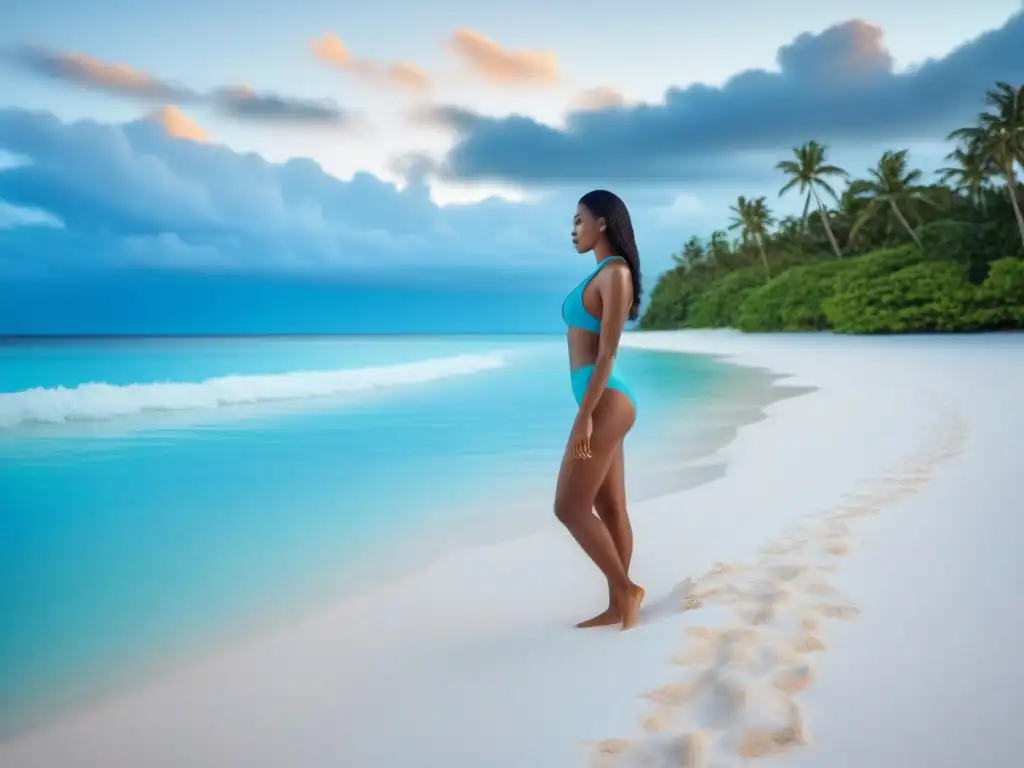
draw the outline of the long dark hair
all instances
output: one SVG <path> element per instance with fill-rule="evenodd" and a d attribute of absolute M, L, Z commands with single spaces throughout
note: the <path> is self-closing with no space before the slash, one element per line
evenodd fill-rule
<path fill-rule="evenodd" d="M 596 217 L 605 219 L 606 225 L 605 233 L 615 254 L 624 258 L 631 272 L 633 291 L 633 300 L 629 313 L 629 320 L 635 320 L 638 316 L 643 289 L 639 253 L 629 212 L 624 202 L 615 194 L 606 190 L 594 190 L 580 197 L 579 204 L 584 206 Z"/>

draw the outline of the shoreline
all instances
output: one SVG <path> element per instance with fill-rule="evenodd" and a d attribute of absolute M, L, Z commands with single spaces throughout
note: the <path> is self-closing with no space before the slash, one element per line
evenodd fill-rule
<path fill-rule="evenodd" d="M 494 505 L 485 498 L 474 504 L 462 500 L 454 513 L 438 528 L 435 518 L 411 521 L 409 530 L 397 541 L 369 542 L 372 552 L 340 568 L 335 579 L 356 581 L 359 585 L 339 589 L 332 598 L 258 612 L 219 628 L 188 633 L 163 650 L 139 649 L 138 656 L 99 677 L 90 675 L 13 713 L 0 729 L 0 755 L 4 742 L 25 738 L 106 703 L 233 654 L 236 650 L 286 632 L 295 624 L 313 620 L 352 599 L 364 598 L 408 579 L 459 552 L 497 546 L 550 529 L 551 516 L 547 513 L 554 490 L 554 475 L 547 490 L 529 489 L 513 500 L 502 500 L 485 519 L 462 514 L 458 509 Z M 721 479 L 728 469 L 719 454 L 743 428 L 762 419 L 764 408 L 776 400 L 800 394 L 801 390 L 778 387 L 771 372 L 714 360 L 726 369 L 723 391 L 714 394 L 704 407 L 713 417 L 686 424 L 683 439 L 687 449 L 667 455 L 663 479 L 632 494 L 633 503 L 646 503 Z M 120 435 L 132 425 L 130 419 L 98 423 L 107 433 Z M 193 420 L 216 418 L 223 422 L 225 414 L 198 414 Z M 241 406 L 232 418 L 245 418 L 248 407 Z M 644 461 L 660 452 L 646 447 Z M 699 354 L 694 357 L 713 359 L 714 355 Z M 525 521 L 520 511 L 531 509 Z M 294 410 L 311 407 L 296 405 Z"/>
<path fill-rule="evenodd" d="M 998 377 L 1020 372 L 1021 362 L 967 345 L 955 350 L 864 340 L 848 343 L 827 336 L 771 338 L 716 333 L 629 334 L 623 344 L 718 355 L 733 363 L 785 372 L 774 386 L 818 387 L 805 396 L 773 401 L 721 451 L 729 463 L 724 478 L 633 506 L 636 547 L 634 576 L 649 592 L 640 628 L 628 633 L 570 628 L 605 600 L 603 585 L 555 525 L 533 535 L 450 555 L 423 571 L 220 657 L 21 738 L 0 743 L 0 766 L 150 765 L 213 764 L 412 766 L 426 764 L 559 767 L 583 761 L 603 742 L 605 763 L 618 744 L 625 751 L 613 765 L 632 765 L 619 736 L 631 738 L 630 749 L 706 749 L 728 766 L 744 733 L 738 724 L 716 730 L 706 704 L 661 702 L 678 720 L 646 731 L 651 693 L 679 683 L 667 658 L 679 653 L 686 630 L 731 628 L 730 606 L 708 597 L 700 606 L 689 605 L 677 586 L 741 571 L 780 540 L 827 515 L 900 472 L 910 473 L 921 497 L 942 479 L 984 447 L 978 436 L 1001 427 L 984 409 L 1011 387 Z M 827 689 L 848 650 L 832 638 L 856 630 L 856 620 L 841 628 L 821 630 L 820 679 L 814 711 L 867 719 L 871 708 Z M 825 744 L 795 753 L 810 764 L 855 765 Z M 921 743 L 915 758 L 932 760 L 950 745 Z M 866 681 L 894 673 L 889 669 L 859 670 Z M 961 454 L 955 454 L 956 418 L 963 419 Z M 918 500 L 892 497 L 885 512 Z M 947 461 L 924 478 L 923 461 Z M 938 375 L 956 359 L 958 379 Z M 869 748 L 886 745 L 858 731 Z M 884 764 L 893 757 L 891 750 L 873 755 Z M 971 573 L 941 574 L 969 581 Z M 165 744 L 165 753 L 153 754 L 154 743 Z M 846 541 L 853 562 L 856 542 Z M 980 400 L 971 393 L 988 386 Z M 832 566 L 846 557 L 829 555 Z"/>

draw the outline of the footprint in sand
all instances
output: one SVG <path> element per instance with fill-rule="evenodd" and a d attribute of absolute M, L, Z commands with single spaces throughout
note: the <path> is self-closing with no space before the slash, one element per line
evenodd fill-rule
<path fill-rule="evenodd" d="M 821 596 L 833 595 L 836 591 L 835 587 L 823 580 L 818 579 L 802 585 L 802 591 L 807 594 Z"/>
<path fill-rule="evenodd" d="M 667 731 L 670 725 L 667 717 L 661 714 L 653 714 L 646 717 L 643 722 L 643 730 L 647 733 L 655 734 Z"/>
<path fill-rule="evenodd" d="M 672 683 L 664 685 L 641 694 L 641 696 L 661 705 L 671 707 L 678 707 L 692 700 L 705 684 L 707 679 L 706 675 L 700 675 L 692 681 L 687 683 Z"/>
<path fill-rule="evenodd" d="M 830 535 L 836 537 L 844 537 L 850 535 L 851 531 L 849 525 L 839 520 L 830 520 L 825 526 L 825 531 Z"/>
<path fill-rule="evenodd" d="M 807 653 L 820 652 L 826 650 L 826 645 L 819 635 L 813 632 L 806 632 L 794 642 L 794 650 L 798 653 Z"/>
<path fill-rule="evenodd" d="M 762 626 L 769 623 L 774 619 L 777 607 L 775 603 L 769 602 L 763 602 L 752 610 L 744 611 L 741 616 L 745 623 L 755 626 Z"/>
<path fill-rule="evenodd" d="M 721 719 L 728 722 L 733 721 L 738 713 L 746 709 L 749 698 L 748 690 L 738 675 L 726 674 L 720 672 L 714 679 L 712 686 L 714 697 L 713 709 L 717 710 Z"/>
<path fill-rule="evenodd" d="M 762 649 L 762 655 L 764 659 L 763 668 L 768 669 L 782 667 L 801 663 L 803 656 L 796 648 L 793 643 L 789 642 L 776 641 Z"/>
<path fill-rule="evenodd" d="M 800 559 L 802 560 L 790 562 L 785 564 L 774 564 L 769 566 L 769 572 L 777 579 L 781 581 L 797 581 L 810 575 L 816 566 L 810 561 L 806 559 Z"/>
<path fill-rule="evenodd" d="M 711 639 L 706 637 L 694 636 L 682 649 L 669 657 L 669 663 L 678 666 L 688 666 L 709 663 L 714 660 L 717 654 L 717 647 Z"/>
<path fill-rule="evenodd" d="M 803 542 L 782 540 L 768 547 L 761 552 L 766 556 L 780 556 L 791 555 L 799 553 L 803 546 Z"/>
<path fill-rule="evenodd" d="M 670 765 L 677 765 L 681 768 L 705 768 L 707 764 L 707 739 L 704 733 L 689 733 L 678 738 L 667 749 L 667 757 Z"/>
<path fill-rule="evenodd" d="M 633 740 L 618 738 L 614 738 L 601 741 L 593 745 L 591 758 L 589 762 L 591 768 L 608 768 L 616 764 L 620 758 L 633 746 Z"/>
<path fill-rule="evenodd" d="M 859 508 L 849 508 L 836 513 L 833 518 L 837 520 L 852 521 L 868 516 L 870 512 L 866 511 L 866 508 Z"/>
<path fill-rule="evenodd" d="M 962 451 L 967 431 L 960 425 L 948 429 L 911 460 L 842 498 L 838 507 L 808 516 L 794 532 L 764 548 L 754 564 L 717 563 L 699 579 L 688 578 L 675 589 L 685 612 L 713 604 L 727 604 L 740 623 L 727 628 L 688 627 L 685 644 L 667 660 L 680 667 L 697 667 L 691 681 L 666 684 L 640 695 L 653 703 L 635 739 L 610 739 L 595 746 L 596 757 L 629 767 L 674 765 L 706 768 L 710 754 L 721 760 L 728 753 L 745 760 L 780 754 L 808 743 L 804 714 L 794 698 L 811 687 L 817 677 L 807 655 L 827 650 L 821 632 L 823 620 L 852 620 L 861 611 L 845 602 L 839 590 L 829 583 L 828 574 L 840 567 L 836 559 L 848 555 L 856 523 L 915 493 L 929 481 L 937 461 Z M 692 732 L 694 724 L 705 731 Z"/>
<path fill-rule="evenodd" d="M 682 611 L 684 612 L 698 609 L 704 606 L 701 598 L 697 596 L 687 596 L 684 600 Z"/>
<path fill-rule="evenodd" d="M 674 588 L 674 593 L 680 596 L 682 602 L 681 611 L 684 612 L 697 609 L 703 606 L 703 601 L 700 595 L 697 594 L 698 582 L 692 578 L 688 577 Z"/>
<path fill-rule="evenodd" d="M 849 554 L 849 547 L 842 539 L 834 539 L 827 542 L 825 546 L 825 552 L 830 555 L 835 556 L 845 556 Z"/>
<path fill-rule="evenodd" d="M 814 608 L 822 617 L 833 619 L 841 619 L 846 620 L 854 618 L 860 615 L 860 610 L 854 606 L 849 605 L 831 604 L 822 603 L 816 605 Z"/>
<path fill-rule="evenodd" d="M 743 599 L 744 596 L 741 590 L 733 584 L 727 584 L 719 586 L 712 587 L 703 591 L 688 596 L 684 604 L 684 610 L 690 610 L 711 603 L 733 603 Z"/>
<path fill-rule="evenodd" d="M 687 577 L 675 587 L 673 591 L 677 594 L 683 597 L 693 593 L 696 589 L 697 585 L 696 581 L 691 577 Z"/>
<path fill-rule="evenodd" d="M 811 667 L 807 663 L 781 671 L 775 678 L 773 682 L 774 686 L 784 693 L 791 695 L 801 692 L 807 689 L 813 681 L 813 672 Z"/>
<path fill-rule="evenodd" d="M 788 609 L 793 605 L 794 595 L 792 591 L 786 588 L 767 584 L 767 590 L 753 606 L 741 611 L 740 615 L 745 625 L 756 627 L 771 623 L 781 610 Z"/>
<path fill-rule="evenodd" d="M 794 706 L 795 712 L 791 724 L 777 730 L 771 731 L 756 729 L 749 729 L 745 732 L 737 750 L 738 755 L 746 759 L 764 757 L 783 753 L 796 747 L 808 744 L 802 713 Z"/>

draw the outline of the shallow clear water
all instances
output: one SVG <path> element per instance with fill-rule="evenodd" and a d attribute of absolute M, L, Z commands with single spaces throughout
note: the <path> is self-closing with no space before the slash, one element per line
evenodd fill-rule
<path fill-rule="evenodd" d="M 31 703 L 55 697 L 133 661 L 154 658 L 253 617 L 298 612 L 369 586 L 459 545 L 526 533 L 550 522 L 550 501 L 561 453 L 574 413 L 564 341 L 559 337 L 130 339 L 17 342 L 0 345 L 0 616 L 0 731 Z M 686 438 L 717 409 L 740 371 L 701 357 L 623 349 L 618 365 L 640 403 L 639 419 L 626 444 L 630 497 L 667 491 L 688 481 L 681 468 L 693 451 Z"/>

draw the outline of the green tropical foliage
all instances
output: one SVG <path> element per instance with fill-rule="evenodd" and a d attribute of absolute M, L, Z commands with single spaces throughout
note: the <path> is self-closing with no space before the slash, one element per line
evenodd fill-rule
<path fill-rule="evenodd" d="M 919 182 L 923 175 L 919 169 L 909 169 L 907 150 L 885 152 L 875 168 L 869 169 L 868 178 L 853 181 L 850 186 L 851 193 L 865 203 L 851 229 L 850 237 L 855 238 L 858 231 L 867 222 L 880 218 L 885 221 L 887 233 L 891 235 L 897 223 L 920 248 L 922 243 L 907 218 L 907 214 L 920 224 L 922 220 L 918 207 L 919 201 L 934 206 L 934 192 L 921 186 Z"/>
<path fill-rule="evenodd" d="M 659 278 L 640 323 L 641 329 L 733 327 L 749 332 L 830 330 L 843 333 L 951 332 L 1024 328 L 1024 186 L 1019 182 L 1024 168 L 1024 87 L 998 83 L 985 95 L 985 109 L 973 124 L 953 132 L 948 138 L 956 144 L 947 156 L 948 166 L 937 170 L 938 182 L 928 184 L 906 150 L 885 151 L 876 165 L 857 178 L 828 162 L 828 147 L 812 141 L 793 149 L 793 158 L 780 161 L 775 168 L 786 177 L 779 195 L 795 190 L 804 197 L 803 215 L 775 218 L 766 198 L 739 198 L 731 208 L 730 235 L 718 230 L 705 240 L 691 236 L 675 259 L 676 267 Z"/>
<path fill-rule="evenodd" d="M 767 207 L 765 196 L 750 201 L 741 195 L 735 205 L 730 208 L 734 216 L 729 226 L 729 230 L 740 230 L 741 242 L 745 245 L 752 243 L 756 245 L 764 267 L 766 274 L 770 276 L 770 271 L 764 241 L 768 238 L 770 226 L 775 223 L 770 211 Z"/>
<path fill-rule="evenodd" d="M 949 185 L 956 191 L 964 194 L 972 203 L 980 208 L 983 214 L 987 214 L 986 197 L 985 192 L 990 186 L 990 179 L 997 170 L 989 158 L 976 148 L 966 147 L 958 147 L 947 155 L 946 159 L 952 161 L 955 165 L 938 169 L 942 183 Z"/>
<path fill-rule="evenodd" d="M 846 177 L 846 172 L 842 169 L 826 162 L 827 147 L 812 141 L 794 150 L 795 160 L 785 160 L 778 163 L 775 167 L 789 176 L 789 181 L 780 189 L 780 197 L 796 186 L 801 194 L 805 194 L 805 202 L 801 219 L 804 229 L 807 228 L 809 208 L 813 198 L 830 243 L 837 258 L 841 258 L 841 252 L 830 225 L 829 215 L 819 195 L 819 190 L 824 192 L 838 204 L 839 198 L 834 189 L 828 182 L 828 177 Z"/>

